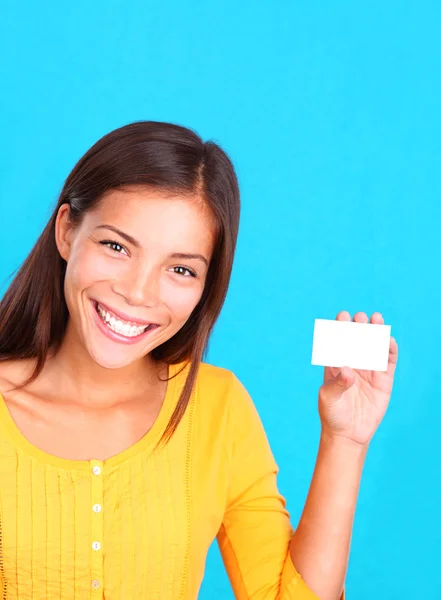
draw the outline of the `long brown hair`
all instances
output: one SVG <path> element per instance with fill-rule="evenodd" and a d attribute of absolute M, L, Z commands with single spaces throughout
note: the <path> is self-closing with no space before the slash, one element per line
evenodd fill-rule
<path fill-rule="evenodd" d="M 70 217 L 74 225 L 79 225 L 87 212 L 93 209 L 107 191 L 131 185 L 141 185 L 183 194 L 201 196 L 214 217 L 216 228 L 214 249 L 201 299 L 184 326 L 170 339 L 152 351 L 152 357 L 167 364 L 190 362 L 190 368 L 177 405 L 164 433 L 163 439 L 169 439 L 178 425 L 188 404 L 196 379 L 200 362 L 203 358 L 211 332 L 225 300 L 231 273 L 239 223 L 240 204 L 238 184 L 232 163 L 224 151 L 214 142 L 205 142 L 193 131 L 173 124 L 147 121 L 130 124 L 110 132 L 95 143 L 77 163 L 67 178 L 51 218 L 31 251 L 21 266 L 0 303 L 0 361 L 37 358 L 35 369 L 23 386 L 35 380 L 42 371 L 50 349 L 59 350 L 69 317 L 64 295 L 64 281 L 66 264 L 59 254 L 55 240 L 55 224 L 59 207 L 66 202 L 70 205 Z"/>

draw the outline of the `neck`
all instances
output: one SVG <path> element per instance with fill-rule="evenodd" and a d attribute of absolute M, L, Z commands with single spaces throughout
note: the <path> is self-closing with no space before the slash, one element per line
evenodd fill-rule
<path fill-rule="evenodd" d="M 69 325 L 59 350 L 50 357 L 45 368 L 48 380 L 55 383 L 60 390 L 71 398 L 76 398 L 78 402 L 84 405 L 105 407 L 132 400 L 161 385 L 161 380 L 167 377 L 167 366 L 156 362 L 148 355 L 133 363 L 121 368 L 113 369 L 102 367 L 93 360 Z"/>

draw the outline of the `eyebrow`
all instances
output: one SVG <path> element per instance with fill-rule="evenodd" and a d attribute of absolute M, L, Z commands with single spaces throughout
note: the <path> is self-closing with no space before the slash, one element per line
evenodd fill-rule
<path fill-rule="evenodd" d="M 208 262 L 206 258 L 202 255 L 201 254 L 183 253 L 175 253 L 171 255 L 172 258 L 176 258 L 185 260 L 189 260 L 196 259 L 202 261 L 208 268 Z"/>
<path fill-rule="evenodd" d="M 135 247 L 140 249 L 141 245 L 135 238 L 134 238 L 128 234 L 111 225 L 105 224 L 96 227 L 96 229 L 107 229 L 112 231 L 120 236 Z"/>
<path fill-rule="evenodd" d="M 96 229 L 107 229 L 114 232 L 120 236 L 135 247 L 137 248 L 141 248 L 141 244 L 134 238 L 128 234 L 113 226 L 108 224 L 104 224 L 96 227 Z M 201 260 L 208 268 L 208 261 L 205 256 L 201 254 L 189 253 L 173 253 L 171 256 L 172 258 L 192 260 Z"/>

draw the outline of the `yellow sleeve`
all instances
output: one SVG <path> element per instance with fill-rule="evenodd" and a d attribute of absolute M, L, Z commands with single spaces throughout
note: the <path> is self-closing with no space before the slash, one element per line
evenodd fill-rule
<path fill-rule="evenodd" d="M 293 532 L 285 501 L 278 491 L 276 478 L 278 470 L 259 416 L 249 395 L 235 376 L 232 385 L 229 428 L 230 436 L 230 474 L 227 506 L 222 525 L 217 537 L 220 550 L 235 596 L 236 600 L 319 600 L 302 579 L 292 563 L 289 552 L 289 545 Z"/>

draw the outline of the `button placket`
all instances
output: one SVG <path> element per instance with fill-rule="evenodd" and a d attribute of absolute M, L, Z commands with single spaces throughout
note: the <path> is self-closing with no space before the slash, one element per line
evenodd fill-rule
<path fill-rule="evenodd" d="M 93 597 L 96 598 L 102 597 L 103 591 L 103 558 L 102 553 L 103 531 L 103 516 L 102 512 L 103 498 L 103 463 L 95 460 L 91 462 L 91 494 L 90 517 L 92 521 L 91 533 L 92 537 L 90 546 L 91 552 L 91 587 L 93 591 Z"/>

